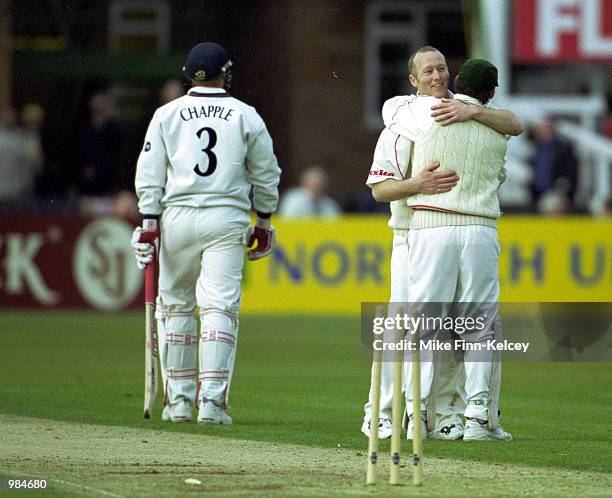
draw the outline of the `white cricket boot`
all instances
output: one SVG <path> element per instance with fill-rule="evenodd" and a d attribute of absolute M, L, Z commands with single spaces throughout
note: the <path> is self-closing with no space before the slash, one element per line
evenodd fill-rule
<path fill-rule="evenodd" d="M 192 408 L 191 403 L 187 400 L 183 398 L 176 403 L 172 405 L 166 405 L 163 410 L 162 415 L 162 420 L 166 421 L 170 421 L 174 423 L 189 422 L 192 420 Z"/>
<path fill-rule="evenodd" d="M 435 430 L 430 433 L 430 438 L 438 440 L 458 440 L 464 438 L 464 426 L 460 423 L 452 423 L 454 424 L 447 425 Z"/>
<path fill-rule="evenodd" d="M 406 411 L 404 411 L 403 425 L 407 432 L 407 439 L 412 441 L 414 432 L 414 426 L 412 418 L 413 418 L 413 414 L 407 417 Z M 423 440 L 427 439 L 429 435 L 427 429 L 427 422 L 426 418 L 427 412 L 425 411 L 421 411 L 421 439 Z"/>
<path fill-rule="evenodd" d="M 392 425 L 389 419 L 384 418 L 379 420 L 378 433 L 378 439 L 387 439 L 391 437 L 392 431 Z M 362 434 L 369 438 L 370 436 L 370 421 L 364 420 L 361 429 Z"/>
<path fill-rule="evenodd" d="M 511 441 L 512 437 L 510 433 L 505 432 L 499 424 L 495 430 L 490 430 L 488 426 L 488 421 L 481 420 L 476 418 L 467 418 L 464 436 L 464 441 Z"/>
<path fill-rule="evenodd" d="M 198 423 L 209 424 L 221 424 L 228 425 L 232 424 L 232 417 L 227 414 L 224 409 L 220 407 L 212 401 L 206 401 L 201 404 L 197 420 Z"/>

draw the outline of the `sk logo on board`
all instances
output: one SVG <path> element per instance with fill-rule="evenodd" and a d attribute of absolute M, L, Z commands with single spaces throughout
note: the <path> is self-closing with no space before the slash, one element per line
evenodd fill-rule
<path fill-rule="evenodd" d="M 144 151 L 146 152 L 150 150 L 151 148 L 151 144 L 150 142 L 146 142 L 145 146 L 144 147 Z"/>

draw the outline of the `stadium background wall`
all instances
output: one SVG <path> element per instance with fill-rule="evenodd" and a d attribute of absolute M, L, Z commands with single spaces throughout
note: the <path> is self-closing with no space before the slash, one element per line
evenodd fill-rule
<path fill-rule="evenodd" d="M 17 217 L 0 219 L 0 308 L 91 308 L 105 310 L 140 309 L 143 301 L 143 276 L 134 263 L 129 242 L 133 224 L 117 218 L 84 219 L 77 217 Z M 359 314 L 361 302 L 386 301 L 389 296 L 389 263 L 392 235 L 383 216 L 348 216 L 337 222 L 303 221 L 295 223 L 276 221 L 278 244 L 272 256 L 263 260 L 245 264 L 242 313 L 275 314 Z M 612 221 L 580 217 L 561 219 L 518 217 L 507 216 L 500 221 L 501 256 L 500 261 L 501 300 L 513 302 L 566 301 L 596 302 L 609 301 L 612 294 Z"/>

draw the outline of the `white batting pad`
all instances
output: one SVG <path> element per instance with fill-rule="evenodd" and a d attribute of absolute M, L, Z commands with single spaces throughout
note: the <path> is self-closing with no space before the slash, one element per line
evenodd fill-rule
<path fill-rule="evenodd" d="M 199 401 L 208 400 L 213 401 L 220 406 L 226 407 L 228 386 L 233 366 L 233 358 L 237 336 L 237 320 L 227 313 L 208 309 L 201 317 L 200 353 L 199 366 L 199 380 L 200 384 Z"/>
<path fill-rule="evenodd" d="M 166 399 L 169 404 L 174 404 L 183 398 L 188 399 L 195 405 L 197 372 L 196 367 L 198 338 L 197 331 L 197 321 L 192 313 L 180 313 L 174 314 L 170 313 L 162 320 L 165 324 L 164 342 L 165 346 L 165 354 L 161 354 L 162 364 L 165 360 L 166 390 Z"/>

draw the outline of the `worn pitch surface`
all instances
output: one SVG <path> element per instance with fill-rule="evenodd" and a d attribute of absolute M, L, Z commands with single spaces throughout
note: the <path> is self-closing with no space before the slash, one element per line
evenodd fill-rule
<path fill-rule="evenodd" d="M 409 465 L 402 470 L 403 486 L 394 489 L 385 482 L 388 477 L 388 459 L 382 458 L 379 475 L 381 483 L 374 489 L 364 485 L 365 453 L 341 448 L 316 448 L 289 444 L 228 439 L 216 436 L 170 433 L 164 431 L 82 424 L 4 415 L 0 417 L 3 436 L 3 447 L 0 459 L 0 472 L 6 476 L 48 479 L 49 489 L 41 497 L 53 491 L 61 496 L 63 492 L 86 496 L 175 497 L 198 493 L 229 495 L 300 495 L 317 496 L 367 494 L 405 494 L 408 486 L 413 496 L 499 496 L 503 495 L 588 496 L 602 495 L 612 489 L 612 476 L 595 472 L 573 471 L 508 464 L 488 464 L 431 457 L 426 460 L 426 486 L 419 489 L 411 487 Z M 203 482 L 198 487 L 184 483 L 186 478 L 195 478 Z"/>
<path fill-rule="evenodd" d="M 7 478 L 47 478 L 51 487 L 39 496 L 185 496 L 198 493 L 227 496 L 244 495 L 321 495 L 413 494 L 435 496 L 498 496 L 502 495 L 589 496 L 610 494 L 612 452 L 610 418 L 612 369 L 610 364 L 546 363 L 504 363 L 502 394 L 502 424 L 515 438 L 511 443 L 425 441 L 425 485 L 421 490 L 412 489 L 409 466 L 402 469 L 403 486 L 398 489 L 387 486 L 389 442 L 381 441 L 380 485 L 373 489 L 365 487 L 367 440 L 359 433 L 371 368 L 362 355 L 358 322 L 355 318 L 292 316 L 265 317 L 245 316 L 241 321 L 237 363 L 230 401 L 234 425 L 224 427 L 165 423 L 160 420 L 160 398 L 151 421 L 142 418 L 143 390 L 144 322 L 143 313 L 38 312 L 0 311 L 0 493 L 6 492 Z M 190 486 L 183 482 L 190 477 L 202 480 L 202 486 Z M 406 463 L 409 449 L 404 439 L 403 454 Z"/>

